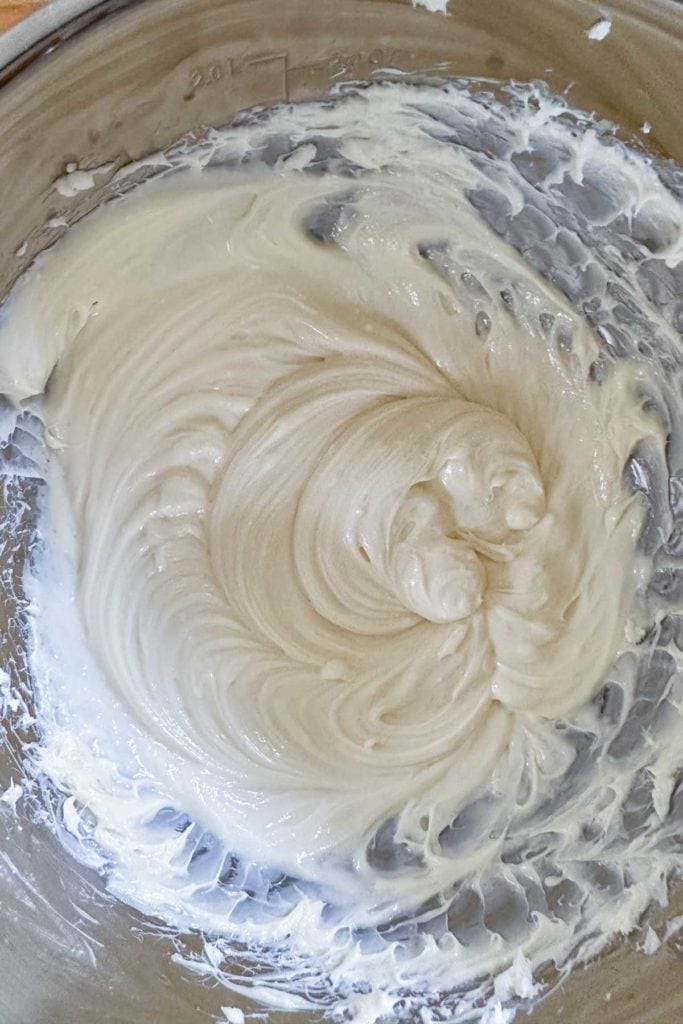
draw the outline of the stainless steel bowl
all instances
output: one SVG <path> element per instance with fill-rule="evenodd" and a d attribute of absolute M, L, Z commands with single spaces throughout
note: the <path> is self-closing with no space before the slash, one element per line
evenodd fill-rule
<path fill-rule="evenodd" d="M 53 217 L 78 218 L 104 191 L 71 201 L 60 196 L 51 185 L 72 160 L 82 168 L 123 164 L 167 144 L 196 126 L 224 124 L 236 111 L 257 104 L 320 98 L 340 79 L 368 79 L 382 67 L 435 75 L 546 80 L 555 91 L 567 91 L 572 103 L 617 122 L 633 138 L 645 121 L 652 125 L 646 147 L 683 165 L 683 6 L 675 0 L 615 0 L 609 4 L 577 0 L 451 0 L 448 17 L 428 13 L 403 0 L 56 0 L 0 39 L 0 296 L 62 229 L 48 226 Z M 35 823 L 21 802 L 16 817 L 7 806 L 0 811 L 0 1022 L 9 1024 L 192 1024 L 219 1018 L 221 1005 L 236 1005 L 236 997 L 208 984 L 171 960 L 175 940 L 152 922 L 107 895 L 98 876 L 75 863 L 46 827 Z M 683 1018 L 680 959 L 671 946 L 647 959 L 623 947 L 575 976 L 532 1014 L 533 1024 L 566 1023 L 673 1024 Z M 1 552 L 0 661 L 18 685 L 30 686 L 22 665 L 21 634 L 10 614 L 20 584 L 21 560 L 11 560 Z M 17 771 L 20 743 L 8 733 L 0 757 L 0 787 Z M 613 19 L 611 32 L 601 43 L 588 38 L 585 30 L 605 15 Z M 284 1024 L 288 1014 L 271 1014 Z"/>

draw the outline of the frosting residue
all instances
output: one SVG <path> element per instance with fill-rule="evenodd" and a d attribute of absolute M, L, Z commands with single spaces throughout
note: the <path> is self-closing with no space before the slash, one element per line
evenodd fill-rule
<path fill-rule="evenodd" d="M 680 317 L 681 205 L 653 166 L 536 89 L 512 91 L 509 104 L 464 88 L 392 83 L 347 91 L 332 103 L 275 108 L 171 151 L 162 172 L 77 223 L 21 280 L 0 322 L 0 387 L 21 415 L 39 414 L 49 455 L 31 578 L 31 656 L 41 740 L 32 763 L 62 794 L 57 813 L 79 856 L 106 874 L 111 891 L 151 914 L 207 935 L 202 956 L 179 959 L 277 1008 L 320 1008 L 365 1019 L 421 1013 L 434 1019 L 532 1001 L 541 989 L 533 974 L 591 956 L 633 925 L 680 865 L 681 748 L 678 551 Z M 235 969 L 236 948 L 254 973 Z"/>

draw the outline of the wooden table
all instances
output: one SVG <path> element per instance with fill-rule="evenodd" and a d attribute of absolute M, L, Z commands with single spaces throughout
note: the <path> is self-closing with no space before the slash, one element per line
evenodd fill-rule
<path fill-rule="evenodd" d="M 42 5 L 43 0 L 0 0 L 0 33 L 37 8 Z"/>

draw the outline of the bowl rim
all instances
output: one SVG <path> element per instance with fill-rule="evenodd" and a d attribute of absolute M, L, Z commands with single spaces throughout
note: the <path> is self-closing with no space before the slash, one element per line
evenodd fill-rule
<path fill-rule="evenodd" d="M 53 50 L 60 44 L 94 23 L 123 8 L 142 2 L 142 0 L 50 0 L 0 34 L 0 88 L 40 56 Z"/>

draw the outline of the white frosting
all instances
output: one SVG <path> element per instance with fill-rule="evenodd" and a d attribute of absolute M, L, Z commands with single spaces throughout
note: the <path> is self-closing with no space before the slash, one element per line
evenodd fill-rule
<path fill-rule="evenodd" d="M 401 833 L 435 861 L 421 882 L 438 889 L 454 870 L 435 850 L 437 836 L 503 758 L 500 783 L 518 786 L 518 751 L 547 719 L 576 710 L 593 692 L 624 643 L 625 602 L 634 586 L 634 545 L 641 514 L 621 483 L 621 468 L 644 427 L 627 378 L 600 389 L 588 383 L 588 368 L 598 351 L 586 327 L 542 285 L 530 301 L 563 316 L 575 335 L 575 353 L 567 362 L 542 349 L 542 335 L 499 311 L 485 340 L 475 336 L 475 309 L 417 254 L 421 240 L 436 238 L 470 249 L 488 295 L 524 268 L 461 203 L 468 170 L 454 161 L 418 200 L 429 166 L 376 177 L 356 192 L 353 222 L 337 246 L 324 247 L 301 231 L 301 220 L 349 186 L 333 176 L 312 180 L 298 172 L 237 178 L 221 170 L 153 185 L 90 218 L 61 243 L 58 256 L 26 283 L 13 310 L 12 327 L 26 341 L 4 390 L 20 398 L 42 391 L 54 364 L 45 416 L 49 440 L 69 495 L 78 547 L 79 597 L 90 647 L 107 680 L 139 725 L 184 758 L 181 803 L 253 858 L 264 849 L 284 871 L 318 874 L 323 851 L 364 861 L 363 849 L 384 820 L 401 813 Z"/>
<path fill-rule="evenodd" d="M 435 13 L 447 14 L 448 0 L 413 0 L 413 6 L 416 7 L 420 6 L 423 7 L 430 12 Z"/>
<path fill-rule="evenodd" d="M 609 34 L 612 27 L 612 22 L 611 18 L 604 17 L 597 20 L 585 33 L 590 40 L 597 41 L 603 41 Z"/>
<path fill-rule="evenodd" d="M 33 589 L 42 617 L 33 666 L 42 683 L 43 767 L 71 796 L 72 833 L 84 807 L 98 848 L 114 853 L 113 889 L 147 909 L 206 926 L 218 918 L 158 867 L 176 862 L 186 837 L 148 842 L 138 827 L 169 807 L 185 812 L 239 857 L 300 881 L 300 900 L 282 920 L 242 921 L 240 931 L 276 945 L 289 937 L 323 961 L 326 975 L 366 985 L 347 1005 L 371 1017 L 390 1010 L 402 985 L 441 990 L 516 960 L 496 987 L 497 1000 L 534 995 L 531 968 L 573 942 L 563 922 L 539 919 L 526 944 L 506 940 L 477 950 L 436 943 L 429 958 L 372 957 L 338 930 L 383 926 L 499 863 L 505 828 L 486 828 L 461 850 L 444 839 L 485 793 L 519 821 L 552 799 L 576 754 L 557 723 L 582 712 L 617 659 L 643 634 L 632 615 L 634 594 L 648 581 L 652 561 L 636 551 L 646 506 L 625 482 L 624 467 L 638 445 L 664 445 L 662 423 L 643 407 L 644 366 L 623 359 L 603 381 L 593 374 L 604 347 L 584 318 L 487 225 L 467 199 L 486 181 L 465 154 L 426 134 L 410 93 L 396 86 L 328 108 L 281 111 L 267 127 L 302 142 L 272 168 L 197 167 L 211 154 L 249 152 L 249 128 L 215 137 L 195 165 L 141 187 L 72 228 L 23 280 L 0 330 L 0 389 L 18 403 L 47 389 L 43 412 L 50 455 L 47 554 Z M 315 128 L 340 142 L 344 159 L 370 172 L 353 178 L 340 169 L 316 176 Z M 573 844 L 587 807 L 575 805 L 554 825 Z M 595 808 L 622 769 L 604 764 L 590 791 Z M 624 923 L 648 901 L 644 890 L 624 898 Z M 672 792 L 674 754 L 660 792 L 662 808 Z"/>

